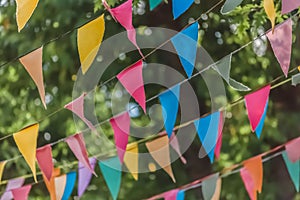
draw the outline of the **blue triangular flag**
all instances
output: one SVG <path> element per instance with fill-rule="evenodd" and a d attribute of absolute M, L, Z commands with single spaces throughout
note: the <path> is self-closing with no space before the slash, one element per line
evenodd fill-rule
<path fill-rule="evenodd" d="M 177 193 L 176 200 L 184 200 L 185 194 L 184 190 L 181 190 Z"/>
<path fill-rule="evenodd" d="M 196 22 L 191 25 L 182 31 L 171 38 L 171 41 L 176 50 L 179 57 L 182 65 L 188 77 L 190 78 L 193 72 L 194 67 L 195 63 L 197 50 L 198 32 L 198 23 Z"/>
<path fill-rule="evenodd" d="M 218 128 L 220 116 L 220 112 L 216 112 L 209 115 L 207 116 L 198 120 L 194 121 L 194 124 L 201 142 L 204 148 L 210 159 L 211 163 L 213 162 L 214 158 L 214 152 L 218 137 Z"/>
<path fill-rule="evenodd" d="M 261 134 L 263 128 L 266 115 L 268 106 L 268 100 L 267 100 L 264 110 L 264 112 L 257 127 L 256 128 L 255 132 L 257 136 L 257 138 L 260 138 Z"/>
<path fill-rule="evenodd" d="M 66 184 L 62 198 L 62 200 L 68 200 L 71 195 L 75 185 L 76 179 L 76 172 L 70 172 L 66 174 Z"/>
<path fill-rule="evenodd" d="M 164 120 L 165 128 L 169 138 L 171 137 L 176 120 L 177 116 L 179 103 L 180 93 L 180 85 L 175 85 L 174 87 L 165 92 L 160 95 L 159 94 L 159 99 L 163 108 L 162 113 Z"/>
<path fill-rule="evenodd" d="M 102 172 L 103 176 L 110 191 L 114 200 L 116 200 L 120 189 L 121 181 L 121 174 L 122 176 L 121 169 L 121 165 L 120 161 L 118 157 L 114 157 L 104 161 L 101 161 L 98 163 Z"/>
<path fill-rule="evenodd" d="M 172 8 L 174 19 L 176 19 L 181 15 L 193 4 L 194 0 L 172 0 Z"/>
<path fill-rule="evenodd" d="M 163 0 L 149 0 L 150 10 L 151 11 L 159 5 L 162 1 Z"/>
<path fill-rule="evenodd" d="M 285 150 L 282 154 L 282 156 L 284 160 L 290 176 L 297 192 L 299 192 L 299 184 L 300 168 L 300 161 L 298 161 L 294 162 L 294 163 L 290 161 L 286 152 Z"/>

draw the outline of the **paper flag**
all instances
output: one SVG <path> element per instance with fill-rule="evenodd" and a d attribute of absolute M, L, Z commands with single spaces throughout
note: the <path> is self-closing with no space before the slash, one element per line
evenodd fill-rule
<path fill-rule="evenodd" d="M 264 0 L 264 3 L 263 1 L 265 11 L 271 23 L 272 27 L 272 31 L 274 30 L 275 24 L 276 10 L 275 12 L 274 4 L 273 0 Z"/>
<path fill-rule="evenodd" d="M 198 29 L 199 23 L 195 22 L 185 29 L 171 38 L 171 41 L 176 50 L 182 65 L 188 77 L 189 78 L 190 78 L 193 72 L 196 59 L 197 48 L 198 36 Z M 184 2 L 186 1 L 184 1 L 180 0 L 180 4 Z"/>
<path fill-rule="evenodd" d="M 36 156 L 37 140 L 38 136 L 39 124 L 35 124 L 30 126 L 29 126 L 18 132 L 13 134 L 13 137 L 18 148 L 27 163 L 32 171 L 35 182 L 37 182 L 36 175 L 36 167 L 35 162 Z"/>
<path fill-rule="evenodd" d="M 127 167 L 129 171 L 132 175 L 135 180 L 138 180 L 138 166 L 139 168 L 138 161 L 139 155 L 138 148 L 138 144 L 136 143 L 132 143 L 132 144 L 127 146 L 127 149 L 124 156 L 124 162 Z"/>
<path fill-rule="evenodd" d="M 5 166 L 5 165 L 7 161 L 1 161 L 0 164 L 0 184 L 2 180 L 2 178 L 3 173 Z"/>
<path fill-rule="evenodd" d="M 292 76 L 292 85 L 295 86 L 300 83 L 300 73 L 297 74 Z"/>
<path fill-rule="evenodd" d="M 82 73 L 85 74 L 88 70 L 92 63 L 97 53 L 102 41 L 105 29 L 104 13 L 101 16 L 86 24 L 78 29 L 77 35 L 77 39 L 78 49 L 81 65 Z"/>
<path fill-rule="evenodd" d="M 16 189 L 13 189 L 12 192 L 14 200 L 27 200 L 32 186 L 31 185 L 27 185 Z"/>
<path fill-rule="evenodd" d="M 37 149 L 36 154 L 37 161 L 40 168 L 43 173 L 47 178 L 50 182 L 50 180 L 52 176 L 53 167 L 52 154 L 52 150 L 51 145 L 46 145 L 42 147 Z"/>
<path fill-rule="evenodd" d="M 20 58 L 19 60 L 24 67 L 27 71 L 33 80 L 36 85 L 38 89 L 41 100 L 45 108 L 47 108 L 46 106 L 45 97 L 45 93 L 43 77 L 42 68 L 42 59 L 43 47 L 39 47 L 41 48 L 35 50 L 32 52 Z M 17 0 L 20 1 L 22 0 Z"/>
<path fill-rule="evenodd" d="M 217 142 L 215 148 L 215 153 L 214 151 L 216 158 L 219 158 L 222 144 L 222 134 L 224 122 L 223 120 L 224 120 L 223 116 L 223 112 L 220 112 L 220 115 L 218 129 L 218 135 Z"/>
<path fill-rule="evenodd" d="M 48 180 L 44 174 L 43 175 L 43 179 L 45 183 L 47 189 L 50 195 L 50 199 L 52 200 L 56 200 L 56 196 L 55 187 L 54 179 L 55 177 L 60 175 L 60 168 L 55 168 L 51 171 L 53 171 L 52 174 L 50 181 L 48 181 Z"/>
<path fill-rule="evenodd" d="M 18 33 L 19 32 L 23 29 L 27 22 L 29 20 L 38 4 L 39 1 L 37 0 L 16 0 L 17 7 L 16 10 L 16 17 L 18 29 Z"/>
<path fill-rule="evenodd" d="M 118 195 L 121 183 L 121 174 L 122 176 L 121 169 L 121 164 L 118 157 L 114 157 L 104 161 L 100 161 L 99 164 L 101 170 L 104 178 L 109 189 L 111 193 L 114 200 L 116 200 Z"/>
<path fill-rule="evenodd" d="M 211 199 L 212 200 L 219 200 L 220 198 L 221 191 L 222 179 L 220 178 L 217 180 L 215 192 Z"/>
<path fill-rule="evenodd" d="M 300 173 L 300 161 L 294 162 L 294 163 L 290 161 L 286 152 L 284 152 L 283 151 L 282 156 L 284 160 L 289 173 L 291 179 L 294 185 L 297 192 L 299 192 L 299 183 L 300 179 L 299 181 Z"/>
<path fill-rule="evenodd" d="M 84 139 L 82 133 L 78 133 L 78 134 L 73 135 L 65 139 L 69 147 L 72 151 L 78 160 L 79 161 L 94 174 L 96 175 L 89 161 Z"/>
<path fill-rule="evenodd" d="M 185 1 L 179 0 L 172 0 L 172 8 L 174 19 L 176 19 L 186 11 L 187 11 L 192 4 L 193 4 L 194 0 L 183 0 Z"/>
<path fill-rule="evenodd" d="M 84 98 L 86 95 L 84 92 L 83 94 L 63 107 L 71 111 L 79 117 L 92 131 L 96 131 L 96 129 L 92 123 L 84 116 Z"/>
<path fill-rule="evenodd" d="M 155 8 L 161 3 L 164 1 L 162 0 L 149 0 L 150 10 L 151 11 Z"/>
<path fill-rule="evenodd" d="M 124 155 L 126 151 L 126 147 L 128 143 L 128 137 L 130 133 L 130 117 L 128 112 L 125 112 L 125 113 L 110 119 L 110 123 L 113 129 L 114 133 L 114 137 L 117 150 L 118 156 L 120 160 L 121 164 L 123 163 Z"/>
<path fill-rule="evenodd" d="M 177 200 L 177 195 L 179 191 L 179 189 L 173 189 L 175 190 L 171 190 L 163 194 L 164 200 Z"/>
<path fill-rule="evenodd" d="M 146 114 L 146 103 L 144 87 L 143 75 L 142 72 L 143 64 L 142 59 L 134 64 L 129 67 L 128 67 L 118 74 L 117 77 L 118 79 L 128 92 L 136 101 L 141 107 L 144 111 Z"/>
<path fill-rule="evenodd" d="M 153 158 L 169 175 L 173 181 L 174 182 L 176 182 L 173 173 L 171 166 L 170 156 L 169 149 L 169 140 L 167 136 L 162 136 L 164 137 L 161 137 L 152 141 L 148 142 L 145 144 L 149 152 Z"/>
<path fill-rule="evenodd" d="M 296 9 L 300 6 L 300 0 L 282 0 L 282 5 L 281 14 L 285 14 L 290 12 Z"/>
<path fill-rule="evenodd" d="M 215 194 L 217 182 L 219 177 L 219 173 L 218 173 L 211 175 L 211 176 L 204 180 L 203 179 L 202 186 L 202 192 L 204 200 L 211 200 L 214 194 Z"/>
<path fill-rule="evenodd" d="M 255 133 L 256 131 L 257 138 L 260 138 L 262 130 L 263 130 L 264 123 L 267 111 L 268 105 L 268 100 L 267 100 L 264 110 L 263 114 L 259 123 L 257 127 L 256 128 Z"/>
<path fill-rule="evenodd" d="M 24 184 L 25 180 L 24 178 L 14 178 L 16 179 L 12 179 L 8 181 L 5 191 L 1 197 L 1 200 L 4 200 L 13 199 L 13 197 L 12 190 L 18 188 L 19 188 Z"/>
<path fill-rule="evenodd" d="M 250 88 L 235 80 L 231 78 L 230 77 L 231 64 L 232 54 L 229 55 L 223 58 L 219 61 L 218 60 L 217 64 L 212 66 L 213 69 L 219 73 L 230 87 L 235 90 L 240 91 L 247 91 L 251 90 Z"/>
<path fill-rule="evenodd" d="M 70 172 L 66 174 L 66 184 L 62 198 L 62 200 L 68 200 L 71 195 L 75 185 L 76 179 L 76 172 Z"/>
<path fill-rule="evenodd" d="M 256 191 L 254 184 L 254 180 L 252 178 L 250 173 L 244 168 L 242 168 L 240 172 L 240 175 L 242 179 L 247 192 L 251 200 L 255 200 L 257 199 L 257 195 Z"/>
<path fill-rule="evenodd" d="M 292 21 L 293 20 L 289 19 L 283 23 L 275 28 L 274 32 L 273 33 L 270 31 L 266 34 L 269 40 L 274 53 L 281 67 L 281 68 L 285 75 L 287 77 L 290 64 L 291 53 L 292 43 Z"/>
<path fill-rule="evenodd" d="M 263 116 L 267 101 L 268 100 L 271 86 L 269 84 L 261 89 L 254 92 L 246 95 L 245 97 L 245 101 L 246 107 L 248 113 L 248 117 L 250 122 L 252 132 L 254 132 Z"/>
<path fill-rule="evenodd" d="M 176 120 L 178 111 L 180 95 L 180 85 L 176 85 L 165 92 L 159 95 L 159 99 L 162 106 L 162 113 L 164 121 L 166 131 L 169 137 L 170 138 L 173 132 L 173 130 Z"/>
<path fill-rule="evenodd" d="M 298 139 L 295 139 L 285 145 L 286 150 L 288 157 L 290 161 L 295 162 L 299 160 L 300 160 L 300 152 L 298 151 L 300 144 L 300 138 L 296 138 Z"/>
<path fill-rule="evenodd" d="M 66 186 L 67 178 L 66 174 L 62 175 L 58 177 L 55 178 L 54 181 L 56 196 L 56 200 L 62 200 L 63 194 L 64 196 L 64 191 Z"/>
<path fill-rule="evenodd" d="M 138 50 L 141 56 L 144 57 L 136 41 L 136 33 L 135 29 L 132 24 L 132 0 L 128 0 L 116 8 L 108 9 L 108 10 L 115 19 L 126 29 L 128 38 L 136 47 Z"/>
<path fill-rule="evenodd" d="M 184 200 L 185 196 L 185 192 L 182 190 L 180 190 L 177 194 L 176 200 Z"/>
<path fill-rule="evenodd" d="M 84 193 L 90 182 L 92 177 L 92 175 L 91 171 L 87 168 L 80 162 L 78 162 L 78 197 L 81 197 Z M 89 162 L 93 170 L 94 170 L 95 166 L 97 162 L 96 158 L 89 158 Z"/>
<path fill-rule="evenodd" d="M 187 162 L 185 158 L 183 156 L 180 150 L 180 148 L 178 140 L 174 132 L 173 132 L 170 139 L 170 144 L 171 146 L 176 152 L 179 156 L 182 162 L 182 163 L 186 164 Z"/>
<path fill-rule="evenodd" d="M 222 14 L 226 14 L 232 11 L 233 10 L 242 3 L 243 0 L 226 0 L 226 1 L 223 6 L 222 5 L 221 12 Z"/>
<path fill-rule="evenodd" d="M 194 121 L 194 124 L 201 142 L 211 162 L 212 163 L 213 163 L 214 157 L 215 147 L 217 142 L 219 122 L 220 116 L 220 112 L 216 112 L 209 115 L 207 116 L 198 120 Z"/>

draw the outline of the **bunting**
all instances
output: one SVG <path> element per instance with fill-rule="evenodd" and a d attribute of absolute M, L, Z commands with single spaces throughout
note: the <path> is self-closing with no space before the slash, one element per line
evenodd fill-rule
<path fill-rule="evenodd" d="M 19 188 L 24 184 L 25 180 L 25 179 L 21 177 L 22 178 L 17 178 L 9 180 L 6 187 L 5 191 L 1 197 L 1 199 L 0 200 L 14 199 L 13 198 L 12 190 L 15 189 Z"/>
<path fill-rule="evenodd" d="M 300 144 L 300 138 L 297 138 L 293 140 L 285 145 L 286 150 L 289 160 L 294 163 L 295 162 L 299 160 L 300 160 L 300 152 L 298 151 Z"/>
<path fill-rule="evenodd" d="M 179 191 L 179 189 L 175 189 L 170 191 L 169 191 L 165 193 L 164 194 L 164 200 L 177 200 L 177 196 Z"/>
<path fill-rule="evenodd" d="M 157 7 L 157 6 L 163 2 L 163 0 L 149 0 L 150 10 L 151 11 Z"/>
<path fill-rule="evenodd" d="M 282 155 L 282 156 L 285 162 L 285 164 L 288 170 L 288 172 L 293 183 L 297 192 L 299 192 L 299 184 L 300 178 L 299 180 L 300 174 L 300 161 L 297 161 L 293 163 L 288 157 L 287 152 L 283 152 Z"/>
<path fill-rule="evenodd" d="M 179 142 L 177 137 L 174 132 L 173 132 L 170 139 L 170 144 L 171 146 L 179 156 L 181 160 L 182 163 L 185 164 L 187 163 L 186 159 L 183 156 L 180 150 Z"/>
<path fill-rule="evenodd" d="M 54 178 L 60 175 L 60 168 L 54 168 L 52 173 L 51 179 L 48 181 L 47 177 L 43 174 L 43 179 L 45 183 L 47 189 L 50 195 L 50 199 L 52 200 L 56 200 L 55 182 Z"/>
<path fill-rule="evenodd" d="M 176 19 L 181 15 L 188 10 L 191 5 L 193 4 L 194 0 L 183 0 L 185 1 L 179 0 L 172 0 L 172 8 L 174 19 Z"/>
<path fill-rule="evenodd" d="M 184 200 L 185 196 L 185 194 L 184 190 L 180 190 L 177 194 L 176 200 Z"/>
<path fill-rule="evenodd" d="M 212 200 L 219 200 L 220 199 L 221 189 L 222 183 L 222 179 L 220 178 L 218 178 L 216 185 L 215 192 L 211 199 Z"/>
<path fill-rule="evenodd" d="M 221 9 L 221 12 L 224 16 L 224 14 L 228 14 L 229 13 L 242 3 L 243 0 L 226 0 L 224 4 Z"/>
<path fill-rule="evenodd" d="M 295 86 L 300 83 L 300 73 L 297 74 L 292 76 L 292 85 Z"/>
<path fill-rule="evenodd" d="M 37 161 L 40 168 L 43 173 L 48 180 L 49 182 L 52 176 L 53 167 L 52 154 L 52 150 L 51 145 L 46 145 L 42 147 L 37 149 L 36 154 Z"/>
<path fill-rule="evenodd" d="M 27 200 L 32 186 L 31 185 L 28 185 L 18 188 L 12 190 L 12 192 L 14 200 Z"/>
<path fill-rule="evenodd" d="M 0 184 L 2 180 L 2 178 L 3 173 L 6 163 L 8 162 L 6 161 L 1 161 L 0 164 Z"/>
<path fill-rule="evenodd" d="M 219 158 L 221 150 L 222 144 L 222 134 L 224 122 L 223 120 L 224 120 L 223 116 L 223 112 L 220 111 L 220 115 L 218 127 L 218 131 L 217 142 L 215 148 L 215 152 L 214 152 L 217 159 Z"/>
<path fill-rule="evenodd" d="M 92 175 L 91 171 L 87 168 L 80 162 L 78 162 L 78 196 L 79 198 L 83 195 L 91 180 L 92 176 Z M 93 171 L 94 171 L 95 166 L 97 162 L 96 158 L 89 158 L 89 162 L 91 166 Z"/>
<path fill-rule="evenodd" d="M 296 9 L 300 6 L 300 0 L 282 0 L 281 14 L 284 15 L 282 14 L 286 14 Z"/>
<path fill-rule="evenodd" d="M 219 173 L 217 173 L 212 175 L 206 179 L 203 180 L 202 185 L 202 192 L 204 200 L 211 200 L 214 195 L 216 191 L 216 187 L 219 176 Z"/>
<path fill-rule="evenodd" d="M 29 20 L 38 4 L 39 1 L 37 0 L 16 0 L 17 7 L 16 10 L 16 17 L 18 29 L 18 32 L 20 32 L 25 26 L 28 20 Z"/>
<path fill-rule="evenodd" d="M 263 5 L 266 13 L 271 23 L 272 28 L 272 32 L 274 31 L 275 23 L 276 13 L 273 0 L 263 0 Z"/>
<path fill-rule="evenodd" d="M 75 185 L 76 179 L 76 172 L 71 172 L 66 174 L 66 183 L 63 195 L 61 200 L 68 200 L 71 195 Z"/>
<path fill-rule="evenodd" d="M 268 105 L 268 98 L 264 109 L 264 110 L 263 114 L 258 125 L 257 126 L 256 130 L 255 131 L 257 138 L 260 138 L 263 128 L 265 119 L 266 117 Z"/>
<path fill-rule="evenodd" d="M 127 149 L 124 156 L 124 162 L 127 167 L 127 168 L 132 175 L 135 180 L 138 180 L 138 166 L 139 168 L 138 161 L 139 157 L 138 144 L 136 143 L 132 143 L 132 144 L 127 146 Z"/>
<path fill-rule="evenodd" d="M 67 178 L 66 174 L 62 175 L 58 177 L 54 178 L 54 183 L 56 196 L 56 200 L 62 200 L 63 194 L 64 196 L 64 191 L 66 186 Z"/>

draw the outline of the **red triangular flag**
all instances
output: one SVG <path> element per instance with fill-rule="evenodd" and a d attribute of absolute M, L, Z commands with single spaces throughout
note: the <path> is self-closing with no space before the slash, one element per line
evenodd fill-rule
<path fill-rule="evenodd" d="M 142 72 L 143 64 L 142 59 L 124 70 L 117 75 L 118 79 L 128 92 L 136 101 L 142 108 L 146 113 L 146 104 L 144 87 L 143 76 Z"/>
<path fill-rule="evenodd" d="M 49 182 L 52 176 L 53 167 L 52 154 L 52 150 L 51 145 L 45 145 L 45 146 L 38 148 L 36 152 L 36 156 L 38 164 L 41 170 L 45 176 L 48 180 Z"/>
<path fill-rule="evenodd" d="M 300 143 L 300 138 L 297 138 L 293 140 L 292 141 L 287 143 L 285 146 L 286 150 L 289 160 L 293 162 L 293 163 L 299 160 L 300 158 L 300 153 L 299 149 Z"/>
<path fill-rule="evenodd" d="M 130 130 L 130 117 L 127 111 L 125 113 L 115 117 L 110 120 L 111 125 L 114 131 L 114 134 L 115 142 L 119 158 L 121 163 L 123 163 L 124 157 L 125 151 L 126 153 L 126 149 L 128 142 L 128 138 Z"/>
<path fill-rule="evenodd" d="M 12 192 L 14 200 L 27 200 L 28 198 L 29 193 L 31 189 L 31 185 L 27 185 L 16 189 L 13 189 Z"/>
<path fill-rule="evenodd" d="M 263 115 L 265 107 L 266 104 L 269 96 L 271 86 L 269 85 L 261 89 L 245 96 L 246 109 L 247 109 L 249 121 L 250 121 L 251 127 L 252 132 L 254 132 L 256 129 Z"/>
<path fill-rule="evenodd" d="M 85 144 L 84 139 L 82 135 L 82 133 L 78 133 L 65 139 L 69 147 L 72 151 L 78 160 L 87 168 L 94 174 L 96 175 L 91 165 L 90 164 L 88 157 L 88 155 Z"/>
<path fill-rule="evenodd" d="M 223 121 L 223 112 L 220 112 L 220 116 L 218 130 L 218 137 L 215 149 L 215 154 L 216 158 L 219 158 L 222 144 L 222 134 L 224 122 Z"/>

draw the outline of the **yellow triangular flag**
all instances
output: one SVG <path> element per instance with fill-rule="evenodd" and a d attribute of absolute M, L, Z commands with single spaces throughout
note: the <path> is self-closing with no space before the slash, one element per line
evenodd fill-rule
<path fill-rule="evenodd" d="M 19 32 L 23 29 L 25 25 L 33 13 L 38 4 L 38 0 L 16 0 L 17 5 L 16 16 L 17 21 L 18 31 Z"/>
<path fill-rule="evenodd" d="M 4 161 L 0 162 L 0 184 L 2 180 L 2 177 L 5 165 L 7 161 Z"/>
<path fill-rule="evenodd" d="M 138 180 L 138 153 L 139 155 L 138 149 L 138 145 L 137 143 L 133 143 L 133 144 L 128 145 L 124 157 L 124 162 L 130 172 L 135 180 Z"/>
<path fill-rule="evenodd" d="M 35 166 L 36 153 L 37 141 L 39 126 L 38 124 L 34 124 L 34 125 L 29 126 L 18 132 L 13 134 L 13 137 L 18 148 L 21 153 L 29 166 L 33 174 L 35 182 L 37 182 L 36 175 L 36 164 Z"/>
<path fill-rule="evenodd" d="M 43 79 L 42 66 L 42 55 L 43 47 L 40 47 L 40 48 L 24 56 L 19 59 L 22 64 L 29 74 L 35 83 L 38 89 L 42 103 L 46 109 L 45 96 L 45 92 Z"/>
<path fill-rule="evenodd" d="M 272 27 L 272 31 L 274 31 L 275 23 L 276 12 L 274 7 L 274 3 L 273 0 L 264 0 L 264 8 L 266 13 L 268 17 L 271 22 Z"/>
<path fill-rule="evenodd" d="M 105 28 L 104 15 L 101 15 L 101 16 L 90 22 L 78 29 L 77 37 L 77 41 L 78 49 L 81 65 L 82 73 L 84 74 L 87 72 L 95 57 L 101 44 L 103 37 Z"/>
<path fill-rule="evenodd" d="M 169 175 L 172 178 L 173 182 L 176 182 L 173 173 L 171 166 L 169 148 L 169 140 L 167 135 L 146 143 L 146 146 L 149 152 L 153 158 Z"/>

